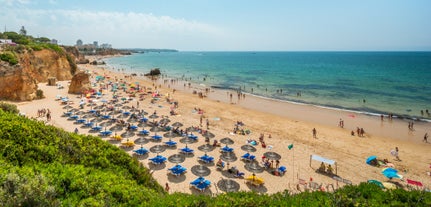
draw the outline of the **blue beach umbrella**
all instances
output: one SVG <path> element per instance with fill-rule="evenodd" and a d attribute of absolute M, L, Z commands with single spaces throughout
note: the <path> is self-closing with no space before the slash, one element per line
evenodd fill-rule
<path fill-rule="evenodd" d="M 372 160 L 378 159 L 376 158 L 378 157 L 374 155 L 369 157 L 366 159 L 366 164 L 370 164 Z"/>

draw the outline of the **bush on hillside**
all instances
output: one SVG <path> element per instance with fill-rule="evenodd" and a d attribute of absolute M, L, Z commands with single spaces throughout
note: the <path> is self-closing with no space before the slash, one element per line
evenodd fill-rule
<path fill-rule="evenodd" d="M 0 56 L 0 60 L 7 62 L 11 65 L 16 65 L 18 62 L 18 60 L 16 56 L 13 52 L 7 51 L 8 52 L 1 53 Z"/>
<path fill-rule="evenodd" d="M 14 114 L 18 114 L 19 112 L 19 110 L 18 110 L 16 105 L 3 102 L 0 102 L 0 109 L 4 111 L 5 112 L 13 113 Z"/>

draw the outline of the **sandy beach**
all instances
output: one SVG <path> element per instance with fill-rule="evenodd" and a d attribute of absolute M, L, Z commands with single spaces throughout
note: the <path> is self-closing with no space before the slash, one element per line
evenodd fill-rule
<path fill-rule="evenodd" d="M 281 155 L 280 166 L 286 166 L 287 172 L 282 176 L 275 176 L 266 171 L 256 175 L 264 179 L 265 184 L 258 187 L 246 184 L 244 179 L 235 178 L 226 171 L 218 171 L 214 164 L 205 164 L 211 171 L 211 175 L 204 177 L 212 182 L 210 188 L 201 193 L 190 187 L 189 183 L 197 177 L 190 171 L 193 166 L 199 164 L 198 157 L 204 155 L 197 148 L 205 143 L 203 137 L 198 133 L 198 143 L 188 144 L 195 152 L 194 156 L 188 156 L 182 165 L 187 168 L 187 174 L 178 177 L 168 174 L 168 169 L 176 164 L 168 162 L 158 166 L 150 165 L 148 159 L 157 155 L 153 152 L 138 158 L 142 164 L 152 170 L 152 174 L 161 185 L 169 184 L 171 192 L 214 194 L 223 193 L 215 184 L 222 179 L 231 178 L 240 184 L 240 190 L 273 193 L 287 189 L 295 193 L 305 189 L 301 185 L 298 190 L 297 185 L 300 181 L 313 182 L 323 186 L 327 190 L 328 185 L 343 186 L 344 182 L 338 182 L 330 176 L 314 172 L 320 167 L 320 162 L 310 160 L 310 155 L 318 155 L 336 161 L 338 176 L 355 184 L 372 179 L 383 181 L 389 180 L 381 174 L 383 167 L 368 166 L 365 161 L 370 155 L 375 155 L 380 159 L 388 159 L 404 177 L 404 181 L 397 179 L 391 179 L 406 186 L 406 179 L 420 181 L 427 187 L 431 187 L 431 177 L 426 173 L 430 171 L 431 158 L 430 154 L 431 144 L 422 142 L 423 135 L 430 130 L 431 123 L 415 122 L 414 131 L 408 129 L 407 121 L 395 119 L 389 121 L 386 116 L 382 122 L 380 118 L 352 112 L 332 110 L 308 105 L 303 105 L 258 98 L 248 95 L 238 101 L 235 92 L 231 103 L 228 91 L 211 90 L 204 99 L 191 92 L 201 90 L 199 86 L 184 87 L 184 83 L 159 80 L 154 83 L 142 76 L 127 77 L 123 74 L 94 66 L 80 65 L 81 70 L 91 71 L 93 82 L 96 75 L 109 76 L 112 81 L 116 78 L 132 83 L 138 82 L 141 87 L 146 86 L 155 90 L 155 86 L 162 86 L 157 88 L 158 92 L 163 95 L 158 102 L 151 103 L 151 98 L 147 96 L 140 102 L 136 97 L 125 105 L 137 107 L 137 101 L 139 101 L 139 107 L 150 114 L 156 111 L 158 115 L 168 116 L 172 123 L 179 122 L 184 124 L 183 128 L 200 125 L 200 115 L 193 109 L 198 108 L 203 109 L 203 128 L 207 128 L 204 123 L 209 120 L 209 131 L 215 134 L 215 139 L 219 140 L 229 136 L 235 143 L 229 146 L 233 148 L 238 160 L 229 163 L 231 167 L 235 166 L 247 176 L 253 174 L 244 168 L 245 162 L 239 159 L 245 152 L 240 147 L 246 144 L 247 139 L 259 140 L 259 136 L 263 133 L 267 147 L 256 146 L 257 151 L 252 153 L 260 163 L 263 153 L 270 151 L 276 152 Z M 41 82 L 38 87 L 44 91 L 45 99 L 28 102 L 17 103 L 19 110 L 29 116 L 46 121 L 46 117 L 37 117 L 37 109 L 49 108 L 52 113 L 52 119 L 46 123 L 51 124 L 72 132 L 77 127 L 80 133 L 98 135 L 62 116 L 66 110 L 56 98 L 57 95 L 66 96 L 73 101 L 72 107 L 77 108 L 82 98 L 78 95 L 67 94 L 68 81 L 61 81 L 62 89 Z M 172 106 L 166 100 L 167 93 L 180 104 L 175 111 L 179 114 L 172 117 L 169 113 Z M 232 134 L 237 121 L 244 122 L 243 128 L 252 132 L 247 135 Z M 168 149 L 160 154 L 167 157 L 177 153 L 185 144 L 179 142 L 180 138 L 173 138 L 178 144 L 178 148 Z M 400 161 L 396 160 L 390 153 L 395 147 L 399 148 Z M 218 160 L 220 156 L 219 147 L 207 154 Z M 103 99 L 112 100 L 112 92 L 103 89 Z M 365 129 L 365 137 L 358 137 L 356 133 L 356 127 Z M 142 146 L 148 149 L 160 143 L 150 141 Z M 130 154 L 141 146 L 136 145 L 125 150 Z M 114 142 L 108 137 L 102 139 L 120 147 L 121 142 Z M 337 127 L 340 119 L 344 120 L 344 128 Z M 317 130 L 317 137 L 313 139 L 312 128 Z M 128 139 L 132 141 L 140 137 L 136 135 Z M 83 110 L 88 111 L 91 107 L 86 105 Z M 287 149 L 293 143 L 293 149 Z M 353 129 L 355 136 L 350 135 Z"/>

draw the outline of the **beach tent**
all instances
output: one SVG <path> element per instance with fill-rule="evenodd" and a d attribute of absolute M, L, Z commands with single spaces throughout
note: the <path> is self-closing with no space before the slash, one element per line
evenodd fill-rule
<path fill-rule="evenodd" d="M 337 174 L 337 163 L 334 161 L 317 155 L 310 155 L 310 168 L 311 166 L 311 161 L 314 160 L 325 163 L 330 165 L 335 166 L 335 174 Z"/>

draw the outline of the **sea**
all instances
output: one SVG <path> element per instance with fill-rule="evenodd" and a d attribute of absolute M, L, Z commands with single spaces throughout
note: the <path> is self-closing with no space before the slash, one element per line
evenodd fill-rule
<path fill-rule="evenodd" d="M 431 122 L 431 88 L 431 52 L 147 52 L 106 59 L 105 61 L 112 70 L 123 70 L 130 73 L 147 73 L 154 68 L 159 68 L 163 74 L 171 78 L 187 80 L 193 83 L 215 88 L 240 91 L 244 93 L 261 97 L 302 104 L 308 104 L 340 110 L 348 110 L 371 115 L 391 114 L 395 117 L 420 120 Z"/>

